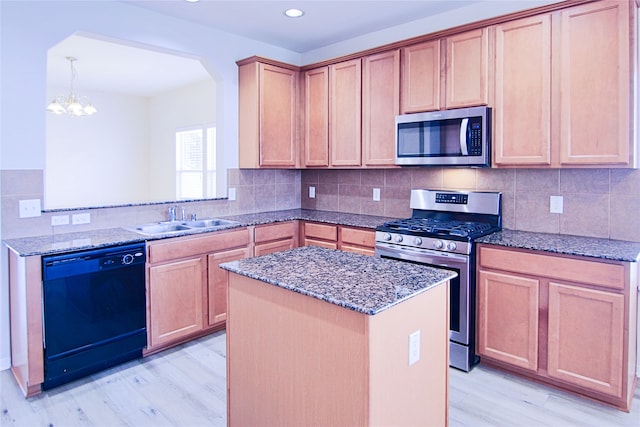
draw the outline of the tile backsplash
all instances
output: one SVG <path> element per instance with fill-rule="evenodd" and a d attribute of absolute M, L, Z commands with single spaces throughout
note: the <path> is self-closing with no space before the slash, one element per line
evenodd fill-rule
<path fill-rule="evenodd" d="M 640 241 L 640 170 L 622 169 L 470 169 L 444 168 L 399 168 L 395 169 L 325 170 L 303 170 L 301 178 L 302 186 L 302 208 L 401 217 L 410 216 L 409 200 L 411 188 L 452 189 L 486 191 L 499 191 L 503 193 L 503 226 L 510 229 L 567 234 L 635 241 Z M 551 195 L 563 197 L 563 214 L 550 213 L 550 199 Z M 373 188 L 379 188 L 381 193 L 380 201 L 373 201 Z M 311 185 L 316 187 L 316 198 L 309 198 L 308 189 Z"/>
<path fill-rule="evenodd" d="M 263 170 L 231 169 L 228 173 L 228 186 L 236 189 L 236 200 L 230 201 L 226 199 L 183 203 L 188 213 L 195 213 L 202 218 L 207 217 L 301 208 L 397 217 L 410 216 L 409 197 L 411 188 L 452 189 L 487 191 L 501 191 L 503 195 L 503 224 L 505 228 L 529 231 L 570 234 L 635 241 L 640 241 L 640 170 L 624 169 L 470 169 L 444 168 L 398 168 L 393 169 L 315 170 Z M 51 217 L 61 212 L 48 212 L 37 218 L 18 218 L 18 200 L 43 198 L 43 172 L 39 170 L 3 170 L 0 182 L 2 186 L 2 239 L 127 226 L 166 219 L 166 209 L 176 203 L 142 205 L 70 211 L 61 214 L 91 213 L 91 224 L 51 226 Z M 563 197 L 563 214 L 549 213 L 549 204 L 551 195 Z M 373 201 L 374 188 L 380 189 L 380 201 Z M 309 198 L 309 189 L 315 186 L 315 198 Z"/>

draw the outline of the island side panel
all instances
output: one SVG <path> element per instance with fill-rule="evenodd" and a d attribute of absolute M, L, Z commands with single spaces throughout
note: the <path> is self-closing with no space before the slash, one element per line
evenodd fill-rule
<path fill-rule="evenodd" d="M 370 359 L 370 425 L 421 426 L 446 426 L 448 422 L 449 320 L 449 282 L 432 288 L 374 316 L 369 317 Z M 418 361 L 409 366 L 409 335 L 420 330 L 420 356 Z"/>
<path fill-rule="evenodd" d="M 367 315 L 236 274 L 231 272 L 229 276 L 227 335 L 228 426 L 266 425 L 291 426 L 318 425 L 350 427 L 368 425 L 368 370 L 366 325 Z"/>

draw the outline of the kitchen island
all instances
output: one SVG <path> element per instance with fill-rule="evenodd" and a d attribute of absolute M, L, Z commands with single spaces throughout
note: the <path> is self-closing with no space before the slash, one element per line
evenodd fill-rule
<path fill-rule="evenodd" d="M 449 301 L 449 281 L 456 273 L 440 269 L 309 246 L 278 253 L 221 264 L 222 268 L 230 271 L 228 296 L 227 349 L 228 426 L 262 425 L 297 426 L 317 425 L 346 426 L 389 425 L 447 425 L 447 413 Z"/>

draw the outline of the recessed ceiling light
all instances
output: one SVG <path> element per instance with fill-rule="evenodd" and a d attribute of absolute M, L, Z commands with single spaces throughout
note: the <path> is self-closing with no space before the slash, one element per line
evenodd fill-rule
<path fill-rule="evenodd" d="M 201 1 L 199 0 L 184 0 L 191 3 L 195 3 Z"/>
<path fill-rule="evenodd" d="M 287 17 L 296 18 L 300 17 L 304 15 L 304 13 L 303 11 L 299 9 L 292 8 L 284 11 L 284 13 Z"/>

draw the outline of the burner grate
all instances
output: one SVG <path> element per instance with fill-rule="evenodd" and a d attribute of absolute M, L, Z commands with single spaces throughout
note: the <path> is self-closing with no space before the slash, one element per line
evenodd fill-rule
<path fill-rule="evenodd" d="M 447 235 L 464 237 L 475 236 L 479 234 L 485 233 L 493 228 L 491 224 L 479 222 L 473 222 L 450 220 L 442 220 L 430 218 L 408 218 L 385 223 L 384 226 L 392 230 L 440 235 Z"/>

